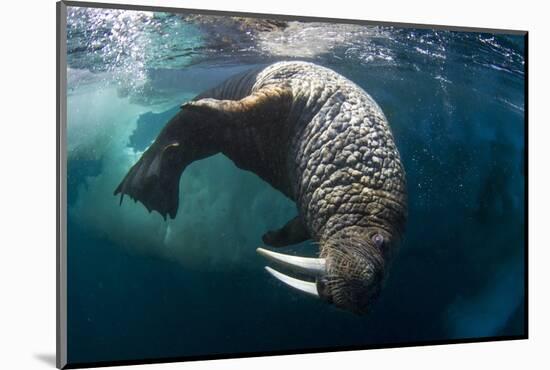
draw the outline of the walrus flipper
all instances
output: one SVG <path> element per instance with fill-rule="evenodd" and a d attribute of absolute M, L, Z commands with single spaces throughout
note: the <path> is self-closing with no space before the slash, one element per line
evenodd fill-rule
<path fill-rule="evenodd" d="M 277 230 L 269 231 L 262 236 L 262 239 L 265 244 L 275 247 L 281 247 L 299 243 L 307 240 L 311 238 L 309 233 L 300 216 L 297 216 L 291 220 L 283 227 Z"/>
<path fill-rule="evenodd" d="M 194 161 L 202 159 L 220 152 L 222 144 L 224 117 L 221 113 L 216 115 L 197 109 L 190 109 L 185 105 L 166 125 L 153 143 L 143 154 L 139 160 L 129 171 L 113 194 L 121 194 L 121 204 L 124 194 L 144 204 L 149 211 L 158 211 L 164 218 L 168 215 L 172 218 L 176 217 L 179 201 L 179 180 L 186 167 Z"/>
<path fill-rule="evenodd" d="M 221 152 L 233 154 L 233 148 L 247 148 L 247 141 L 238 133 L 240 129 L 269 121 L 281 112 L 281 104 L 273 104 L 273 99 L 282 99 L 286 102 L 290 101 L 287 90 L 275 87 L 266 87 L 238 100 L 220 100 L 212 98 L 204 98 L 183 104 L 180 111 L 168 122 L 154 142 L 143 154 L 139 160 L 129 171 L 114 193 L 121 195 L 121 204 L 125 194 L 144 204 L 149 211 L 158 211 L 165 219 L 168 214 L 172 219 L 176 217 L 179 201 L 179 180 L 186 167 L 193 162 Z"/>

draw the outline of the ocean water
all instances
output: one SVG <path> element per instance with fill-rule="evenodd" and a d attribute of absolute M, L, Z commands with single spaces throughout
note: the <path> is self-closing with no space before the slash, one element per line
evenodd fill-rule
<path fill-rule="evenodd" d="M 262 21 L 102 9 L 68 8 L 68 49 L 67 144 L 68 162 L 68 358 L 70 363 L 293 350 L 522 335 L 524 331 L 525 173 L 524 39 L 520 36 L 321 23 Z M 233 74 L 258 65 L 282 60 L 308 60 L 331 68 L 359 84 L 379 103 L 389 120 L 407 172 L 409 199 L 409 216 L 406 233 L 379 300 L 368 315 L 359 317 L 288 289 L 263 271 L 266 261 L 255 253 L 264 232 L 279 227 L 296 214 L 295 205 L 253 174 L 238 169 L 222 154 L 195 163 L 186 170 L 180 182 L 180 208 L 176 219 L 165 221 L 157 213 L 149 214 L 143 205 L 126 200 L 121 207 L 113 192 L 123 176 L 182 103 Z M 309 242 L 286 248 L 284 252 L 314 255 L 317 247 Z"/>

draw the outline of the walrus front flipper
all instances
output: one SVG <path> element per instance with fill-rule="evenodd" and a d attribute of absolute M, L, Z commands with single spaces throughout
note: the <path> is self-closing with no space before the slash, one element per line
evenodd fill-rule
<path fill-rule="evenodd" d="M 280 229 L 271 231 L 269 231 L 262 236 L 262 239 L 264 243 L 270 246 L 277 247 L 281 247 L 299 243 L 307 240 L 311 238 L 300 216 L 296 216 Z"/>

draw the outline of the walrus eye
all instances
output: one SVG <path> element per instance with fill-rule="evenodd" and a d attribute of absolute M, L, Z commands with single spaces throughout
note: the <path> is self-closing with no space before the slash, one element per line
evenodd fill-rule
<path fill-rule="evenodd" d="M 380 248 L 383 246 L 384 242 L 384 237 L 380 234 L 376 233 L 378 234 L 374 234 L 372 238 L 373 243 L 377 246 L 376 247 Z"/>

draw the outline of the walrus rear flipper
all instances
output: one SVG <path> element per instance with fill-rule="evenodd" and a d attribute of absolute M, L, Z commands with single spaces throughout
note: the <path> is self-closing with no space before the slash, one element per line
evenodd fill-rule
<path fill-rule="evenodd" d="M 113 194 L 121 194 L 121 204 L 125 194 L 144 204 L 149 211 L 157 211 L 165 218 L 168 214 L 172 219 L 176 216 L 179 200 L 179 180 L 184 169 L 193 162 L 223 151 L 228 145 L 232 148 L 246 146 L 244 142 L 237 142 L 243 138 L 239 131 L 249 125 L 268 122 L 287 110 L 290 102 L 289 90 L 278 87 L 266 87 L 240 100 L 222 100 L 207 98 L 192 101 L 182 105 L 181 110 L 168 122 L 154 142 L 144 153 L 140 159 L 129 171 Z"/>
<path fill-rule="evenodd" d="M 121 205 L 125 194 L 136 201 L 140 201 L 146 207 L 149 212 L 153 211 L 157 211 L 165 218 L 168 214 L 171 218 L 175 218 L 177 212 L 179 200 L 179 180 L 185 165 L 176 167 L 169 169 L 166 164 L 167 159 L 163 158 L 167 156 L 167 152 L 171 151 L 178 143 L 173 143 L 159 149 L 159 145 L 155 143 L 144 153 L 140 159 L 129 171 L 124 179 L 116 189 L 114 195 L 121 194 L 120 199 Z"/>
<path fill-rule="evenodd" d="M 220 125 L 224 122 L 222 117 L 206 113 L 196 109 L 188 109 L 184 106 L 166 125 L 153 143 L 143 154 L 139 160 L 129 171 L 113 194 L 121 194 L 121 204 L 125 194 L 144 204 L 149 211 L 157 211 L 166 219 L 167 214 L 172 218 L 176 217 L 179 201 L 179 183 L 181 175 L 185 169 L 190 163 L 210 156 L 219 152 L 221 147 L 221 139 L 223 135 Z"/>

